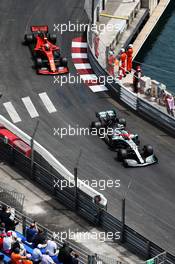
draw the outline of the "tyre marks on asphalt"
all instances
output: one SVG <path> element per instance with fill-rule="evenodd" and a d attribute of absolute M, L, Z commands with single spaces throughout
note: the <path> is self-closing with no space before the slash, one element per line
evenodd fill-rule
<path fill-rule="evenodd" d="M 20 117 L 19 110 L 18 113 L 14 106 L 15 104 L 9 101 L 10 102 L 7 102 L 3 103 L 3 105 L 10 117 L 13 123 L 17 123 L 22 121 L 22 119 Z M 45 108 L 49 114 L 55 113 L 57 110 L 49 97 L 46 92 L 44 92 L 39 94 L 39 97 L 44 107 L 43 109 L 41 108 L 40 107 L 40 112 Z M 27 111 L 30 117 L 33 118 L 39 117 L 39 114 L 36 108 L 36 107 L 29 96 L 21 98 L 23 105 Z M 19 103 L 20 105 L 20 102 Z"/>
<path fill-rule="evenodd" d="M 99 83 L 97 77 L 94 73 L 88 59 L 87 52 L 87 44 L 86 40 L 82 37 L 79 37 L 74 39 L 73 38 L 71 51 L 72 55 L 72 60 L 76 69 L 84 83 L 90 88 L 92 92 L 100 92 L 108 90 L 106 86 L 105 88 L 105 85 Z"/>

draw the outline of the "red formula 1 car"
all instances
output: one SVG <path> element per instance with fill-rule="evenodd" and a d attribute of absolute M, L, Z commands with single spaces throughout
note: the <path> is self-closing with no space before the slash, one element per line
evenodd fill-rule
<path fill-rule="evenodd" d="M 56 40 L 56 35 L 54 34 L 49 34 L 48 31 L 48 26 L 31 26 L 31 34 L 25 34 L 24 39 L 24 43 L 30 47 L 33 56 L 35 61 L 37 72 L 39 74 L 64 74 L 69 72 L 67 64 L 69 64 L 68 63 L 66 58 L 61 57 L 60 50 L 60 49 L 56 44 L 55 46 Z"/>

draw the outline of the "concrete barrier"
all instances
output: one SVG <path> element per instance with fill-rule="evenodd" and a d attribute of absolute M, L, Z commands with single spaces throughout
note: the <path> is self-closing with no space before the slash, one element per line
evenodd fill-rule
<path fill-rule="evenodd" d="M 67 180 L 69 181 L 69 180 L 73 181 L 74 179 L 74 175 L 61 164 L 54 156 L 36 141 L 34 140 L 33 144 L 34 148 L 34 150 L 40 154 L 43 158 L 47 160 L 47 162 Z M 5 127 L 16 135 L 20 138 L 25 142 L 30 145 L 31 143 L 31 137 L 25 133 L 20 129 L 10 122 L 5 118 L 1 115 L 0 116 L 0 123 L 4 125 L 4 127 Z M 88 185 L 83 183 L 82 181 L 78 179 L 78 186 L 80 186 L 80 189 L 88 195 L 94 200 L 94 198 L 99 195 L 100 195 L 101 199 L 100 204 L 104 207 L 108 206 L 107 205 L 107 200 L 103 195 L 92 188 Z"/>

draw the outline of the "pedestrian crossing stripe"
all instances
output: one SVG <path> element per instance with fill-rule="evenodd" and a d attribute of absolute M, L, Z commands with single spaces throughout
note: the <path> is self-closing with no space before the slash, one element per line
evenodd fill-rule
<path fill-rule="evenodd" d="M 49 113 L 52 113 L 57 111 L 55 107 L 48 96 L 46 92 L 42 92 L 44 93 L 40 93 L 39 95 L 42 101 Z"/>
<path fill-rule="evenodd" d="M 13 123 L 17 123 L 21 121 L 21 119 L 18 114 L 16 110 L 11 102 L 5 102 L 7 103 L 3 103 L 3 104 L 6 109 L 6 110 L 8 113 L 13 122 Z"/>
<path fill-rule="evenodd" d="M 30 97 L 28 96 L 20 98 L 22 101 L 24 106 L 32 119 L 33 118 L 39 117 L 39 114 L 32 101 Z M 3 105 L 10 117 L 13 123 L 17 123 L 22 121 L 12 102 L 8 101 L 8 102 L 3 103 Z M 42 92 L 44 93 L 40 93 L 39 96 L 44 106 L 48 112 L 50 114 L 56 112 L 57 110 L 53 104 L 51 100 L 47 94 L 46 92 Z"/>
<path fill-rule="evenodd" d="M 38 117 L 39 115 L 29 96 L 27 97 L 22 98 L 22 100 L 28 112 L 32 119 L 33 118 Z"/>

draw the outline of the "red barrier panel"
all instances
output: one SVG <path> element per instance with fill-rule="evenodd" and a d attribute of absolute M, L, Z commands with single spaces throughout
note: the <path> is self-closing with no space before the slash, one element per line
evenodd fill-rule
<path fill-rule="evenodd" d="M 1 136 L 4 140 L 6 139 L 8 144 L 22 153 L 27 157 L 30 157 L 31 155 L 31 147 L 26 143 L 10 131 L 7 129 L 1 124 L 0 125 L 0 138 Z"/>

